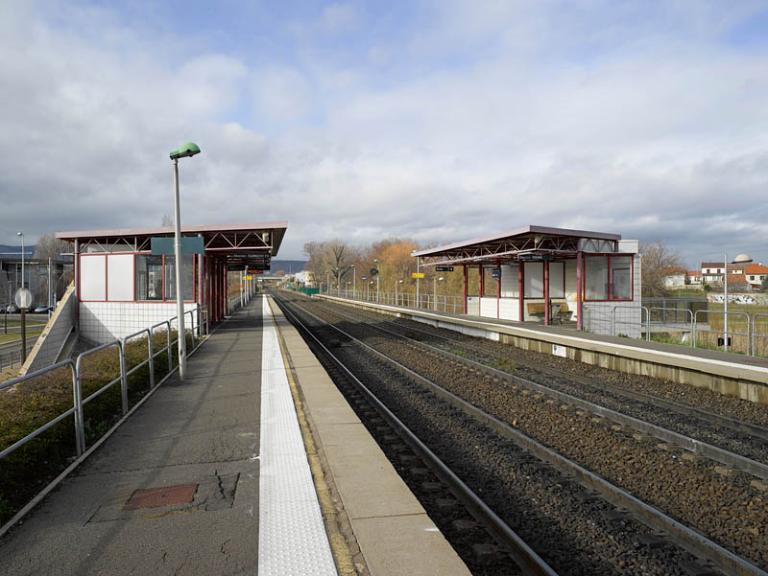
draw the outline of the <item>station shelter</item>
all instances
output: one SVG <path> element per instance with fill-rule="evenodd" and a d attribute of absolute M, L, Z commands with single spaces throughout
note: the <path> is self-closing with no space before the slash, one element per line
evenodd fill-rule
<path fill-rule="evenodd" d="M 529 225 L 507 233 L 450 244 L 413 252 L 420 268 L 433 267 L 440 271 L 461 266 L 464 277 L 464 314 L 525 322 L 570 324 L 595 333 L 613 333 L 617 321 L 626 336 L 639 337 L 642 313 L 640 300 L 641 270 L 638 240 L 623 240 L 616 234 Z M 477 281 L 469 283 L 471 274 L 477 274 Z M 470 294 L 470 284 L 475 287 L 476 294 Z"/>
<path fill-rule="evenodd" d="M 63 232 L 55 234 L 58 239 L 69 243 L 74 261 L 75 296 L 77 300 L 75 323 L 80 335 L 91 342 L 104 342 L 131 334 L 176 316 L 175 259 L 173 255 L 152 255 L 152 240 L 165 238 L 166 246 L 174 236 L 174 227 Z M 193 328 L 205 321 L 213 325 L 223 320 L 228 311 L 228 272 L 247 270 L 255 275 L 269 269 L 272 257 L 277 254 L 287 227 L 287 222 L 265 222 L 243 225 L 202 225 L 182 226 L 182 238 L 199 238 L 195 243 L 203 248 L 194 254 L 183 254 L 182 285 L 185 312 L 194 311 Z"/>

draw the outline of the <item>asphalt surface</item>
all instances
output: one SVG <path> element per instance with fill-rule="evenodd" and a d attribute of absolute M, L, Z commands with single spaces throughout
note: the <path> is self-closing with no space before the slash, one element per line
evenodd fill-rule
<path fill-rule="evenodd" d="M 0 543 L 0 575 L 194 575 L 256 573 L 258 562 L 259 430 L 262 332 L 261 299 L 256 299 L 253 304 L 222 325 L 188 362 L 188 378 L 182 383 L 173 377 L 86 462 Z"/>

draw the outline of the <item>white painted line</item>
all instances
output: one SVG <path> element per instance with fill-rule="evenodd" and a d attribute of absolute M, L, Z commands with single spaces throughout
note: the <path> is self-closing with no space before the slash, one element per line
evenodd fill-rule
<path fill-rule="evenodd" d="M 260 471 L 258 576 L 337 576 L 306 454 L 279 344 L 275 322 L 266 299 L 262 297 L 263 318 Z"/>

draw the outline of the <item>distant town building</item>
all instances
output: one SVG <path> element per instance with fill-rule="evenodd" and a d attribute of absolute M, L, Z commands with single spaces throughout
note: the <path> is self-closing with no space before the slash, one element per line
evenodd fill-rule
<path fill-rule="evenodd" d="M 315 281 L 314 274 L 310 271 L 305 270 L 296 273 L 292 276 L 296 282 L 305 286 L 309 288 L 315 287 Z"/>
<path fill-rule="evenodd" d="M 753 288 L 760 289 L 763 287 L 764 283 L 768 278 L 768 267 L 760 263 L 751 263 L 746 266 L 745 271 L 746 282 Z"/>

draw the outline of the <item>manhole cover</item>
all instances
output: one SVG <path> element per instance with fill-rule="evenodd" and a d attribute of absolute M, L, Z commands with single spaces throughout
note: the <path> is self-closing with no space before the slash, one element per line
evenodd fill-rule
<path fill-rule="evenodd" d="M 199 484 L 185 484 L 180 485 L 136 490 L 126 502 L 122 509 L 126 511 L 151 508 L 156 508 L 189 503 L 193 501 L 198 485 Z"/>

